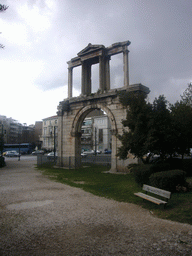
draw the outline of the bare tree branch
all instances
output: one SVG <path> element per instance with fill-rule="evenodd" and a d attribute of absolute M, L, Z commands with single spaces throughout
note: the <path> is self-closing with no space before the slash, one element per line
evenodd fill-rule
<path fill-rule="evenodd" d="M 3 5 L 0 4 L 0 11 L 2 12 L 8 9 L 9 6 Z"/>
<path fill-rule="evenodd" d="M 3 5 L 0 4 L 0 12 L 2 12 L 8 9 L 9 6 Z M 4 45 L 0 44 L 0 49 L 3 49 L 4 47 Z M 0 33 L 1 33 L 1 32 L 0 31 Z"/>

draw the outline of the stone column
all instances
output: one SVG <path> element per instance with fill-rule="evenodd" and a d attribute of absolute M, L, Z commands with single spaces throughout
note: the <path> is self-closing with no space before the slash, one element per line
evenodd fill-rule
<path fill-rule="evenodd" d="M 105 88 L 105 65 L 104 58 L 103 56 L 99 56 L 99 88 L 101 92 L 103 92 Z"/>
<path fill-rule="evenodd" d="M 68 68 L 68 98 L 71 98 L 72 96 L 72 90 L 73 76 L 73 68 Z"/>
<path fill-rule="evenodd" d="M 85 91 L 86 86 L 85 83 L 86 83 L 85 79 L 86 75 L 85 72 L 86 74 L 85 62 L 82 62 L 82 70 L 81 85 L 81 94 L 84 95 L 86 94 L 86 89 Z"/>
<path fill-rule="evenodd" d="M 82 62 L 82 78 L 81 93 L 83 95 L 87 95 L 91 93 L 91 66 L 90 64 L 86 62 Z"/>
<path fill-rule="evenodd" d="M 91 93 L 91 66 L 88 62 L 87 66 L 87 70 L 86 75 L 87 75 L 86 78 L 87 82 L 86 80 L 86 95 L 92 94 Z"/>
<path fill-rule="evenodd" d="M 127 87 L 129 84 L 129 72 L 128 59 L 128 55 L 129 51 L 127 49 L 123 51 L 123 55 L 124 69 L 124 87 Z"/>
<path fill-rule="evenodd" d="M 106 91 L 110 90 L 110 62 L 111 58 L 109 55 L 106 59 L 106 87 L 105 85 Z"/>

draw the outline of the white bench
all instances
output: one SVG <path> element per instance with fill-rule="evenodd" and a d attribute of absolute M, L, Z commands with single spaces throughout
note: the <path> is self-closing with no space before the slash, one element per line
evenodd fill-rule
<path fill-rule="evenodd" d="M 171 196 L 171 192 L 167 191 L 157 188 L 144 184 L 143 186 L 143 190 L 144 190 L 146 194 L 140 192 L 136 193 L 133 194 L 135 195 L 142 198 L 143 199 L 147 200 L 159 205 L 164 205 L 164 208 Z M 149 192 L 153 194 L 158 195 L 162 197 L 163 197 L 164 200 L 159 199 L 149 195 L 147 195 L 147 192 Z"/>

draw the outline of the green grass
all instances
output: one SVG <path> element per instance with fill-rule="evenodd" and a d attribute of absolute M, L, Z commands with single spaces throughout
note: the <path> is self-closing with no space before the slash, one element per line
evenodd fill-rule
<path fill-rule="evenodd" d="M 117 174 L 105 173 L 108 169 L 108 167 L 102 166 L 91 166 L 84 168 L 74 170 L 70 169 L 55 168 L 46 166 L 39 168 L 43 174 L 48 176 L 52 180 L 72 186 L 82 188 L 82 189 L 95 195 L 112 199 L 123 202 L 133 203 L 141 206 L 147 209 L 152 213 L 157 216 L 161 218 L 167 219 L 184 223 L 192 224 L 192 192 L 182 193 L 173 193 L 171 198 L 168 203 L 165 209 L 163 209 L 163 206 L 159 206 L 135 196 L 134 193 L 142 190 L 140 186 L 136 183 L 132 174 Z M 188 180 L 192 182 L 192 177 Z"/>

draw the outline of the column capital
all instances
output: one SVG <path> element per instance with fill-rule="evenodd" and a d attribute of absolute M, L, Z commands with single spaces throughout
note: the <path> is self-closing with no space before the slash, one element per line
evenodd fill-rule
<path fill-rule="evenodd" d="M 130 51 L 128 49 L 124 49 L 123 52 L 123 53 L 128 54 Z"/>

